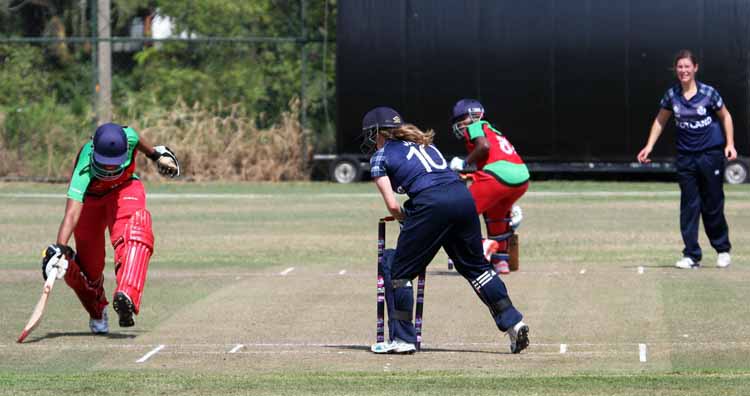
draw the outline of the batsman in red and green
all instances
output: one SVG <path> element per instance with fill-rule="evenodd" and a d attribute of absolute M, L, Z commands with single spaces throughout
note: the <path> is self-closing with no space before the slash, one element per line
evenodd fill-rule
<path fill-rule="evenodd" d="M 165 146 L 153 147 L 144 141 L 133 128 L 111 123 L 106 123 L 97 128 L 92 139 L 84 144 L 78 154 L 68 188 L 65 214 L 58 231 L 56 242 L 45 249 L 42 267 L 46 278 L 47 266 L 53 263 L 59 268 L 60 257 L 64 257 L 68 267 L 57 273 L 73 290 L 89 315 L 89 325 L 92 333 L 103 334 L 109 331 L 107 311 L 108 301 L 104 288 L 106 230 L 109 234 L 109 242 L 114 249 L 114 271 L 116 275 L 116 288 L 113 295 L 113 308 L 118 314 L 120 327 L 129 327 L 135 325 L 134 316 L 139 314 L 149 261 L 154 251 L 154 238 L 151 215 L 146 206 L 146 195 L 143 185 L 135 173 L 137 152 L 141 152 L 156 163 L 160 173 L 173 177 L 179 175 L 179 164 L 174 154 Z M 75 241 L 75 250 L 67 246 L 72 235 Z"/>
<path fill-rule="evenodd" d="M 515 203 L 527 191 L 530 175 L 527 167 L 507 137 L 484 119 L 484 108 L 479 101 L 472 99 L 462 99 L 455 104 L 452 112 L 453 132 L 456 138 L 463 141 L 469 154 L 465 160 L 455 158 L 451 160 L 450 168 L 461 172 L 467 164 L 476 166 L 470 191 L 475 201 L 477 213 L 484 216 L 489 240 L 498 240 L 497 251 L 507 253 L 508 245 L 507 235 L 514 217 L 520 217 L 520 207 L 517 214 L 510 213 Z M 499 265 L 493 263 L 499 273 L 508 273 L 508 265 L 505 261 Z"/>

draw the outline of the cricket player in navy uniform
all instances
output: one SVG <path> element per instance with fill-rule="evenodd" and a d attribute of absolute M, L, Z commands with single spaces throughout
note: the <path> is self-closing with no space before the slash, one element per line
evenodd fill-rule
<path fill-rule="evenodd" d="M 374 353 L 411 353 L 415 351 L 416 334 L 412 319 L 414 301 L 412 280 L 426 268 L 442 246 L 454 263 L 456 270 L 470 282 L 480 299 L 487 305 L 499 330 L 509 335 L 511 353 L 519 353 L 529 345 L 529 328 L 522 320 L 522 315 L 512 304 L 505 285 L 483 255 L 481 230 L 473 199 L 466 187 L 450 169 L 442 154 L 431 142 L 435 132 L 424 133 L 415 126 L 404 122 L 396 111 L 387 107 L 377 107 L 366 114 L 363 120 L 364 146 L 369 152 L 374 145 L 378 148 L 371 159 L 371 176 L 383 198 L 390 214 L 403 223 L 395 251 L 387 251 L 383 258 L 388 312 L 389 341 L 374 344 L 371 349 Z M 408 194 L 409 198 L 401 208 L 393 192 Z"/>
<path fill-rule="evenodd" d="M 682 50 L 675 56 L 674 65 L 678 83 L 667 90 L 660 103 L 660 109 L 653 123 L 646 145 L 637 156 L 639 162 L 648 163 L 651 152 L 669 118 L 673 115 L 677 131 L 676 142 L 677 146 L 676 169 L 681 192 L 680 225 L 684 245 L 683 258 L 676 262 L 676 267 L 686 269 L 700 267 L 702 252 L 698 240 L 699 221 L 702 215 L 705 231 L 712 247 L 718 252 L 716 264 L 718 268 L 727 268 L 731 262 L 728 226 L 724 214 L 723 178 L 726 159 L 731 160 L 736 159 L 732 118 L 716 88 L 695 80 L 699 68 L 695 57 L 689 50 Z"/>

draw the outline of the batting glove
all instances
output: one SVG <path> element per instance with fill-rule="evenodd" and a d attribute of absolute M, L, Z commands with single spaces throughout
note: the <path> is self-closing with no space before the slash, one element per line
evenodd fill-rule
<path fill-rule="evenodd" d="M 511 219 L 509 224 L 510 226 L 513 230 L 517 230 L 520 226 L 522 219 L 523 219 L 523 215 L 521 207 L 518 205 L 514 204 L 512 207 L 511 212 Z"/>
<path fill-rule="evenodd" d="M 464 170 L 465 165 L 465 161 L 464 160 L 457 157 L 453 157 L 450 162 L 449 166 L 451 170 L 456 171 L 460 171 Z"/>
<path fill-rule="evenodd" d="M 173 178 L 180 175 L 180 167 L 176 156 L 167 146 L 155 146 L 153 154 L 148 157 L 156 163 L 157 167 L 160 174 Z"/>
<path fill-rule="evenodd" d="M 74 257 L 75 253 L 69 246 L 57 244 L 51 244 L 43 251 L 42 266 L 42 271 L 45 282 L 53 269 L 56 268 L 57 272 L 56 278 L 59 279 L 63 278 L 68 268 L 68 260 Z"/>

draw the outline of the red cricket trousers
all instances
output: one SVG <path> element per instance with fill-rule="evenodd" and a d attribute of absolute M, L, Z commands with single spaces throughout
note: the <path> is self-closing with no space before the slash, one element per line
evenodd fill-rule
<path fill-rule="evenodd" d="M 475 201 L 477 212 L 485 217 L 488 235 L 490 236 L 503 234 L 509 230 L 509 222 L 504 220 L 509 218 L 512 205 L 528 190 L 528 182 L 517 186 L 509 186 L 504 184 L 499 181 L 492 175 L 483 171 L 478 171 L 473 174 L 473 181 L 469 189 Z M 499 243 L 499 251 L 507 251 L 507 240 Z"/>
<path fill-rule="evenodd" d="M 108 303 L 104 294 L 103 281 L 103 273 L 105 265 L 105 229 L 109 231 L 110 242 L 115 248 L 115 263 L 122 263 L 126 253 L 121 238 L 124 233 L 126 225 L 133 214 L 138 210 L 146 208 L 146 200 L 144 187 L 139 180 L 134 179 L 101 197 L 86 196 L 83 205 L 82 211 L 74 233 L 77 255 L 77 264 L 86 279 L 82 279 L 73 270 L 69 277 L 66 273 L 66 281 L 74 290 L 92 318 L 99 320 L 102 316 L 102 312 Z M 141 295 L 131 296 L 137 308 Z M 121 290 L 119 283 L 116 292 Z M 145 278 L 145 270 L 142 277 Z M 128 290 L 130 295 L 132 291 Z"/>

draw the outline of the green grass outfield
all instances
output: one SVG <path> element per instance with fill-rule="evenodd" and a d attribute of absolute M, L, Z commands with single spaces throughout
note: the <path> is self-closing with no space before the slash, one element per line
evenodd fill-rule
<path fill-rule="evenodd" d="M 525 218 L 520 230 L 522 271 L 504 277 L 516 305 L 523 311 L 531 328 L 532 346 L 520 356 L 507 353 L 507 339 L 499 333 L 466 281 L 445 269 L 445 255 L 441 252 L 429 267 L 426 290 L 424 352 L 409 356 L 375 356 L 366 350 L 374 338 L 376 222 L 386 211 L 372 183 L 345 185 L 322 183 L 253 184 L 190 184 L 147 183 L 157 242 L 140 314 L 135 328 L 120 329 L 111 310 L 110 335 L 96 338 L 88 333 L 86 314 L 63 281 L 56 284 L 43 322 L 23 345 L 14 343 L 41 292 L 39 252 L 53 240 L 63 213 L 65 185 L 0 183 L 0 354 L 0 395 L 133 395 L 178 394 L 198 395 L 417 394 L 444 395 L 750 395 L 750 280 L 750 233 L 750 185 L 726 186 L 726 210 L 733 247 L 733 265 L 725 271 L 714 268 L 715 254 L 702 234 L 704 268 L 688 271 L 671 268 L 682 250 L 678 224 L 679 192 L 676 183 L 535 182 L 521 202 Z M 107 294 L 113 290 L 112 263 L 105 268 Z M 388 226 L 388 246 L 396 240 L 397 227 Z"/>

